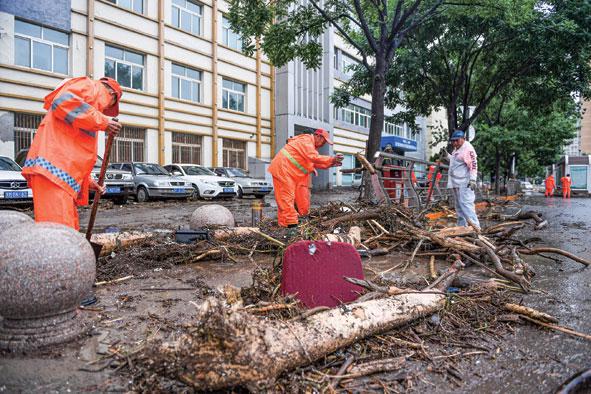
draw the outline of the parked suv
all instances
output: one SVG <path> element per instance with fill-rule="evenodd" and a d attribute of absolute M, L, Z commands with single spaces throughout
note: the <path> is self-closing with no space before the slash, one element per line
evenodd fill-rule
<path fill-rule="evenodd" d="M 132 173 L 135 186 L 135 197 L 138 202 L 144 202 L 152 198 L 187 198 L 193 195 L 193 188 L 191 184 L 178 177 L 172 175 L 160 165 L 153 163 L 127 162 L 123 163 L 111 163 L 108 168 L 119 170 L 128 171 Z"/>
<path fill-rule="evenodd" d="M 246 195 L 253 195 L 258 198 L 262 198 L 273 190 L 271 184 L 263 179 L 258 179 L 251 177 L 242 169 L 231 167 L 216 167 L 211 169 L 217 174 L 233 179 L 238 184 L 238 197 L 241 198 Z"/>
<path fill-rule="evenodd" d="M 0 156 L 0 204 L 5 205 L 28 203 L 32 203 L 32 191 L 28 186 L 27 182 L 21 173 L 22 169 L 17 163 L 8 157 L 4 156 Z"/>
<path fill-rule="evenodd" d="M 134 194 L 135 186 L 131 172 L 108 168 L 105 175 L 104 184 L 106 188 L 106 193 L 100 199 L 111 199 L 118 204 L 125 204 L 130 196 Z M 98 157 L 91 174 L 94 179 L 98 181 L 103 160 L 99 155 Z M 91 199 L 95 191 L 90 190 Z"/>
<path fill-rule="evenodd" d="M 219 176 L 207 168 L 198 165 L 190 164 L 170 164 L 163 167 L 173 175 L 181 178 L 190 183 L 195 190 L 194 197 L 199 198 L 206 198 L 227 197 L 232 198 L 236 196 L 237 192 L 236 182 L 227 178 Z"/>

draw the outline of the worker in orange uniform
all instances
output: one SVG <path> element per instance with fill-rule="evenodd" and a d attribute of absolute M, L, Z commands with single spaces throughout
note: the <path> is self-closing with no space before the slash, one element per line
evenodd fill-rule
<path fill-rule="evenodd" d="M 118 116 L 119 104 L 122 93 L 120 85 L 110 77 L 93 80 L 86 77 L 65 79 L 55 90 L 45 97 L 44 108 L 48 111 L 40 125 L 32 143 L 22 172 L 33 192 L 34 212 L 36 222 L 56 222 L 79 230 L 77 206 L 88 204 L 89 188 L 104 194 L 105 188 L 98 185 L 90 176 L 97 157 L 98 131 L 103 130 L 115 136 L 119 131 L 122 125 L 108 116 Z"/>
<path fill-rule="evenodd" d="M 555 180 L 552 174 L 550 174 L 545 180 L 545 197 L 552 197 L 554 193 L 554 191 L 556 187 Z"/>
<path fill-rule="evenodd" d="M 563 177 L 560 179 L 561 181 L 563 196 L 564 199 L 570 199 L 571 197 L 571 181 L 570 174 L 567 174 L 567 175 Z"/>
<path fill-rule="evenodd" d="M 319 154 L 317 149 L 328 143 L 333 144 L 327 131 L 322 129 L 318 129 L 312 134 L 302 134 L 289 139 L 287 143 L 275 157 L 272 161 L 268 170 L 273 177 L 274 191 L 278 209 L 278 222 L 280 226 L 292 228 L 298 226 L 298 215 L 303 216 L 308 215 L 310 204 L 310 195 L 308 187 L 310 173 L 314 172 L 316 168 L 321 169 L 342 165 L 342 156 L 324 156 Z"/>
<path fill-rule="evenodd" d="M 440 181 L 442 177 L 442 173 L 438 170 L 434 182 L 433 179 L 433 175 L 435 172 L 438 166 L 432 165 L 430 165 L 428 169 L 427 177 L 428 185 L 428 199 L 427 203 L 431 199 L 434 187 L 438 187 L 439 181 Z"/>

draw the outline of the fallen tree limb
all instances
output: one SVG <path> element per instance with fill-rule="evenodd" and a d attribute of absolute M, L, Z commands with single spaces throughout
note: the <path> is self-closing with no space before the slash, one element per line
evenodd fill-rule
<path fill-rule="evenodd" d="M 533 323 L 545 327 L 571 335 L 583 338 L 587 340 L 591 340 L 591 335 L 586 334 L 573 330 L 569 328 L 550 323 L 546 323 L 532 318 L 527 316 L 520 315 L 521 318 Z"/>
<path fill-rule="evenodd" d="M 585 259 L 579 257 L 571 253 L 557 248 L 545 247 L 536 247 L 532 248 L 522 248 L 518 249 L 519 254 L 531 255 L 543 253 L 548 253 L 559 254 L 584 265 L 587 266 L 591 265 L 591 262 Z"/>
<path fill-rule="evenodd" d="M 92 234 L 91 241 L 102 245 L 100 256 L 104 256 L 108 255 L 116 249 L 122 247 L 129 247 L 149 238 L 153 237 L 156 233 L 135 231 L 133 232 L 107 233 Z"/>
<path fill-rule="evenodd" d="M 215 390 L 244 384 L 253 390 L 268 387 L 282 372 L 306 365 L 339 349 L 348 346 L 362 338 L 388 331 L 440 310 L 445 304 L 445 294 L 418 293 L 414 294 L 405 294 L 363 302 L 349 304 L 344 308 L 337 308 L 315 314 L 302 321 L 267 321 L 247 313 L 229 310 L 220 300 L 208 298 L 200 307 L 197 314 L 196 332 L 182 336 L 178 341 L 151 349 L 161 355 L 158 360 L 148 357 L 147 368 L 164 372 L 199 390 Z M 176 367 L 183 364 L 182 370 Z"/>
<path fill-rule="evenodd" d="M 328 228 L 333 227 L 338 224 L 345 222 L 359 222 L 367 220 L 379 218 L 382 212 L 379 210 L 369 210 L 365 211 L 352 213 L 340 216 L 323 222 L 322 225 Z"/>
<path fill-rule="evenodd" d="M 341 242 L 350 244 L 357 247 L 361 244 L 361 231 L 360 227 L 356 226 L 352 226 L 347 234 L 328 234 L 324 235 L 322 239 L 329 242 Z"/>
<path fill-rule="evenodd" d="M 373 165 L 367 160 L 365 156 L 359 153 L 354 154 L 364 168 L 371 174 L 376 174 L 376 171 Z"/>
<path fill-rule="evenodd" d="M 532 308 L 527 307 L 520 305 L 510 303 L 504 305 L 505 309 L 511 312 L 530 317 L 537 320 L 548 323 L 558 323 L 558 319 L 550 315 L 543 312 L 538 311 Z"/>
<path fill-rule="evenodd" d="M 525 277 L 519 275 L 504 268 L 499 258 L 493 250 L 480 240 L 476 240 L 476 243 L 484 249 L 495 267 L 495 271 L 504 277 L 520 285 L 525 292 L 529 291 L 530 284 Z"/>
<path fill-rule="evenodd" d="M 406 359 L 410 358 L 414 353 L 407 354 L 409 355 L 393 358 L 389 358 L 377 360 L 374 360 L 356 365 L 350 368 L 349 372 L 347 374 L 334 376 L 336 378 L 344 379 L 345 378 L 357 378 L 381 372 L 393 371 L 399 369 L 406 361 Z"/>

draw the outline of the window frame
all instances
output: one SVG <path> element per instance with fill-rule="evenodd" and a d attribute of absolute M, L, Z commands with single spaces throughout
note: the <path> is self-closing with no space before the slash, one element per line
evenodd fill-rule
<path fill-rule="evenodd" d="M 143 0 L 130 0 L 132 4 L 130 8 L 120 4 L 120 0 L 107 0 L 108 2 L 117 6 L 131 11 L 139 14 L 144 15 L 145 7 L 145 1 Z M 136 2 L 142 3 L 141 4 L 141 12 L 136 11 L 134 5 L 135 7 Z"/>
<path fill-rule="evenodd" d="M 222 99 L 222 108 L 225 109 L 240 112 L 246 113 L 246 107 L 247 109 L 246 100 L 247 91 L 248 83 L 239 82 L 228 78 L 222 78 L 222 85 L 221 83 L 222 91 L 221 97 Z M 230 108 L 230 94 L 242 95 L 242 110 L 238 109 Z M 224 87 L 224 81 L 226 81 L 242 85 L 245 87 L 243 92 L 236 90 L 230 88 Z M 227 108 L 224 104 L 224 98 L 227 94 Z"/>
<path fill-rule="evenodd" d="M 242 52 L 243 44 L 242 35 L 232 30 L 231 26 L 228 19 L 222 13 L 222 44 L 229 48 L 233 49 L 237 51 Z M 236 36 L 236 40 L 239 44 L 239 47 L 235 47 L 230 44 L 230 37 Z"/>
<path fill-rule="evenodd" d="M 171 62 L 171 96 L 178 99 L 198 103 L 202 103 L 203 79 L 203 71 L 177 63 Z M 196 100 L 182 98 L 182 80 L 185 80 L 192 84 L 195 83 L 197 86 L 197 94 L 198 96 Z M 179 93 L 178 97 L 174 95 L 174 90 L 172 89 L 174 84 L 173 78 L 179 78 L 178 94 Z M 187 76 L 187 69 L 194 71 L 199 73 L 199 79 L 197 79 Z M 181 67 L 184 69 L 185 75 L 175 74 L 174 70 L 174 66 Z"/>
<path fill-rule="evenodd" d="M 197 6 L 200 10 L 200 14 L 181 6 L 177 4 L 173 0 L 171 3 L 171 25 L 183 31 L 193 35 L 200 36 L 204 35 L 203 34 L 204 6 L 200 3 L 195 1 L 188 0 L 184 0 L 185 4 L 189 2 Z M 191 17 L 191 29 L 189 30 L 182 28 L 182 12 L 190 13 Z M 193 16 L 197 17 L 199 21 L 198 32 L 194 32 L 193 25 Z M 178 26 L 175 25 L 172 18 L 174 12 L 178 12 Z M 176 7 L 179 11 L 174 11 Z"/>
<path fill-rule="evenodd" d="M 107 60 L 111 60 L 115 62 L 115 66 L 114 68 L 115 72 L 114 79 L 124 87 L 140 91 L 144 91 L 146 71 L 146 55 L 138 52 L 121 47 L 115 45 L 105 44 L 105 55 L 104 57 L 106 66 Z M 126 60 L 124 60 L 108 56 L 106 53 L 108 47 L 115 48 L 123 51 L 124 58 L 125 56 L 125 52 L 129 52 L 138 55 L 142 56 L 143 61 L 143 65 Z M 126 86 L 120 83 L 117 77 L 118 72 L 117 63 L 125 64 L 131 67 L 130 78 L 131 86 Z M 133 71 L 134 67 L 140 67 L 142 70 L 142 85 L 139 89 L 133 86 Z"/>
<path fill-rule="evenodd" d="M 248 146 L 246 141 L 236 139 L 228 138 L 222 138 L 222 162 L 224 167 L 227 167 L 232 168 L 232 167 L 241 169 L 245 171 L 247 170 L 247 165 Z M 224 172 L 226 176 L 229 176 L 226 169 L 224 168 Z M 240 165 L 232 165 L 233 163 L 237 163 L 241 161 Z M 241 146 L 239 147 L 235 146 L 236 144 Z M 230 157 L 233 156 L 239 156 L 241 157 Z"/>
<path fill-rule="evenodd" d="M 15 18 L 14 23 L 14 36 L 15 40 L 14 47 L 14 52 L 15 56 L 14 63 L 19 66 L 62 75 L 69 75 L 70 69 L 69 54 L 71 35 L 72 34 L 38 24 L 29 22 L 21 19 Z M 34 67 L 34 41 L 51 47 L 51 59 L 50 57 L 51 70 L 47 70 L 42 68 Z M 24 66 L 16 63 L 16 54 L 17 48 L 16 39 L 18 38 L 29 40 L 29 66 Z M 55 69 L 54 58 L 54 48 L 55 46 L 66 50 L 67 69 L 65 74 L 54 70 Z M 16 32 L 16 25 L 17 21 L 40 27 L 41 31 L 41 38 L 36 37 Z M 55 42 L 44 39 L 45 34 L 44 33 L 45 29 L 55 31 L 61 33 L 66 34 L 68 39 L 68 46 Z"/>
<path fill-rule="evenodd" d="M 203 151 L 204 145 L 202 136 L 197 134 L 181 132 L 175 132 L 173 131 L 171 135 L 172 139 L 171 145 L 173 161 L 174 163 L 192 165 L 202 165 L 203 159 Z M 197 162 L 185 162 L 182 160 L 183 156 L 183 148 L 187 148 L 190 150 L 189 157 L 197 159 Z M 190 142 L 189 139 L 195 139 L 195 142 Z M 179 137 L 185 141 L 178 141 Z M 176 155 L 179 160 L 174 160 Z M 179 150 L 178 151 L 175 156 L 175 150 Z M 175 136 L 178 139 L 175 141 Z M 186 171 L 180 171 L 184 173 Z"/>
<path fill-rule="evenodd" d="M 369 128 L 371 121 L 371 111 L 363 107 L 354 104 L 350 104 L 346 107 L 340 108 L 340 120 L 346 123 L 357 126 L 365 128 Z M 348 117 L 352 118 L 352 122 L 347 119 Z M 360 120 L 362 119 L 366 120 L 363 122 Z"/>

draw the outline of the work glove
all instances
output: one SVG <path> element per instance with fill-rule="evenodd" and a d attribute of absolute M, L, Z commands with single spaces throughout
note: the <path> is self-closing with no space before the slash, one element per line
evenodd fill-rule
<path fill-rule="evenodd" d="M 333 161 L 332 165 L 333 167 L 342 166 L 342 157 L 340 160 L 338 156 L 334 156 L 336 157 L 333 157 Z"/>
<path fill-rule="evenodd" d="M 468 186 L 468 188 L 474 191 L 476 191 L 477 187 L 477 184 L 475 180 L 470 180 Z"/>

